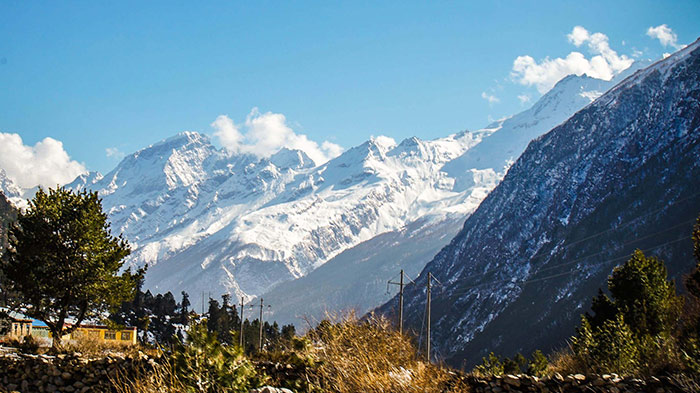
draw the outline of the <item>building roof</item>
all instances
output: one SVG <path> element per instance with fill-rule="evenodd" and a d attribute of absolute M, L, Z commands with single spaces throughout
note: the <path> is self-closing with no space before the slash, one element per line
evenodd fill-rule
<path fill-rule="evenodd" d="M 34 320 L 33 319 L 25 315 L 5 307 L 0 307 L 0 312 L 7 314 L 10 318 L 16 321 L 27 322 L 31 322 Z"/>

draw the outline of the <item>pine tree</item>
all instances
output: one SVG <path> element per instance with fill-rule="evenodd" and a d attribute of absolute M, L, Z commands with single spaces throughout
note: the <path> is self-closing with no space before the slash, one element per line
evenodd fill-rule
<path fill-rule="evenodd" d="M 625 264 L 614 269 L 612 275 L 608 281 L 608 287 L 614 300 L 614 306 L 624 317 L 625 321 L 635 335 L 639 337 L 647 335 L 669 337 L 679 318 L 682 307 L 682 298 L 676 294 L 675 284 L 667 279 L 667 271 L 663 262 L 655 257 L 647 257 L 638 249 Z"/>
<path fill-rule="evenodd" d="M 572 347 L 579 361 L 598 372 L 609 372 L 628 373 L 638 368 L 648 366 L 660 353 L 661 348 L 667 349 L 673 347 L 674 340 L 673 333 L 679 319 L 683 303 L 681 297 L 676 294 L 674 282 L 667 280 L 667 272 L 663 262 L 655 257 L 647 257 L 638 249 L 626 263 L 615 268 L 608 280 L 609 297 L 601 291 L 593 300 L 592 310 L 594 315 L 588 313 L 583 316 L 581 324 L 572 340 Z"/>
<path fill-rule="evenodd" d="M 180 323 L 187 326 L 189 322 L 189 308 L 191 305 L 188 293 L 182 290 L 182 299 L 180 305 L 180 309 L 179 314 Z"/>
<path fill-rule="evenodd" d="M 106 214 L 102 210 L 101 201 L 96 192 L 83 191 L 76 193 L 63 188 L 38 191 L 26 210 L 20 213 L 9 233 L 10 244 L 0 263 L 0 270 L 11 290 L 19 295 L 21 304 L 26 315 L 45 322 L 54 337 L 54 347 L 61 347 L 61 337 L 74 331 L 85 318 L 96 318 L 109 309 L 115 309 L 124 301 L 133 299 L 136 279 L 143 272 L 118 274 L 130 249 L 128 243 L 120 236 L 112 236 Z M 64 323 L 69 318 L 76 321 L 69 327 Z"/>
<path fill-rule="evenodd" d="M 219 321 L 220 317 L 221 309 L 217 300 L 210 298 L 209 301 L 209 307 L 207 313 L 207 320 L 206 324 L 207 330 L 211 333 L 217 333 L 218 331 Z"/>

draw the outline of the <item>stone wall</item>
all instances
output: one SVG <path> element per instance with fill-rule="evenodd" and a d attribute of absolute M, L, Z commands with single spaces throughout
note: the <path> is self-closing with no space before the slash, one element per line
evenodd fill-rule
<path fill-rule="evenodd" d="M 151 370 L 156 361 L 141 353 L 131 356 L 116 354 L 91 358 L 79 354 L 54 356 L 18 354 L 14 353 L 4 354 L 0 353 L 0 392 L 44 393 L 67 392 L 71 393 L 104 392 L 113 392 L 112 384 L 116 379 L 127 380 L 133 379 L 137 372 Z M 532 392 L 537 393 L 579 393 L 588 392 L 633 393 L 644 392 L 653 393 L 700 392 L 700 380 L 682 376 L 670 377 L 652 377 L 644 380 L 628 377 L 624 378 L 614 374 L 589 376 L 579 374 L 564 376 L 557 374 L 551 377 L 544 378 L 522 375 L 510 375 L 481 378 L 469 375 L 453 374 L 459 386 L 469 385 L 474 393 Z M 252 392 L 290 392 L 286 390 L 263 387 Z M 269 375 L 276 375 L 269 369 L 271 365 L 257 365 Z M 285 374 L 291 372 L 287 367 L 281 367 Z"/>
<path fill-rule="evenodd" d="M 118 378 L 128 379 L 134 376 L 137 371 L 152 368 L 154 361 L 141 353 L 133 357 L 117 354 L 110 355 L 92 359 L 79 354 L 50 356 L 44 355 L 32 355 L 11 353 L 0 355 L 0 392 L 38 392 L 45 393 L 64 392 L 75 393 L 98 392 L 111 392 L 112 381 Z"/>
<path fill-rule="evenodd" d="M 522 375 L 510 375 L 482 378 L 470 376 L 467 381 L 475 393 L 531 392 L 552 393 L 559 392 L 564 393 L 595 392 L 628 393 L 646 392 L 653 393 L 700 392 L 700 387 L 695 380 L 685 377 L 652 377 L 644 380 L 630 377 L 622 378 L 615 374 L 590 376 L 579 374 L 564 376 L 557 374 L 551 377 L 544 378 Z"/>

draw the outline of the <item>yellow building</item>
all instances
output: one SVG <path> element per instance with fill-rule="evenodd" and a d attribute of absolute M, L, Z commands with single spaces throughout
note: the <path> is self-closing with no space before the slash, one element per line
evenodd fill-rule
<path fill-rule="evenodd" d="M 76 340 L 84 338 L 96 339 L 108 343 L 113 343 L 133 345 L 137 343 L 137 327 L 128 327 L 120 329 L 111 329 L 106 326 L 98 325 L 81 325 L 70 334 L 63 336 L 62 340 Z M 51 333 L 48 331 L 48 337 L 51 338 Z M 37 330 L 36 325 L 33 330 Z"/>

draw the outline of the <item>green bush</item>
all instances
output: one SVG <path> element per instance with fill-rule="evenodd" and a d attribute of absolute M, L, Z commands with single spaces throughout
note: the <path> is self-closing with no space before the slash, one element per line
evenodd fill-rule
<path fill-rule="evenodd" d="M 230 345 L 225 345 L 219 342 L 215 334 L 209 333 L 204 323 L 193 323 L 188 330 L 187 343 L 180 343 L 175 346 L 173 353 L 173 368 L 178 380 L 185 386 L 188 393 L 246 392 L 251 386 L 260 384 L 252 365 L 244 356 L 243 352 L 238 346 Z"/>
<path fill-rule="evenodd" d="M 531 360 L 528 365 L 527 374 L 539 377 L 545 376 L 549 363 L 547 358 L 540 350 L 536 350 L 531 356 Z"/>
<path fill-rule="evenodd" d="M 476 366 L 473 371 L 476 374 L 482 376 L 504 375 L 504 366 L 499 357 L 492 352 L 486 357 L 482 358 L 482 363 Z"/>

